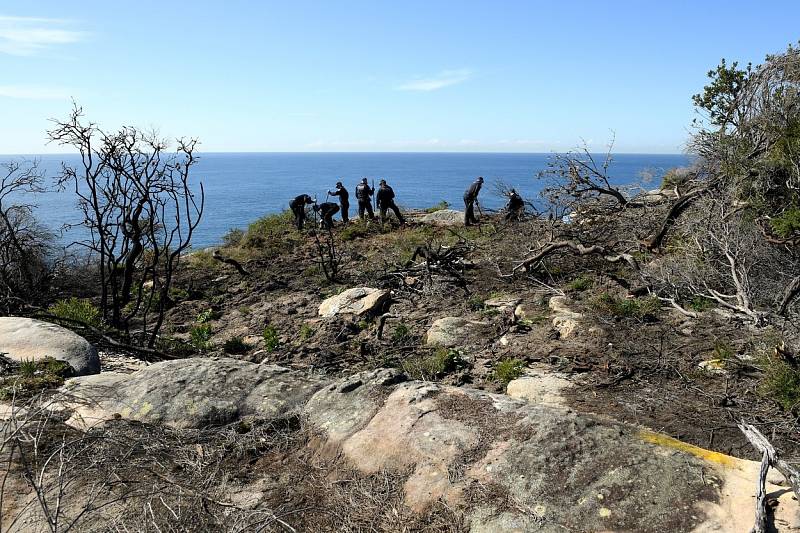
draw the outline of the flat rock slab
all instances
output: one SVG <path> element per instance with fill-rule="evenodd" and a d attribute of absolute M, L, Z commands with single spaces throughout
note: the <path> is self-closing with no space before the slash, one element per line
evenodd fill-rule
<path fill-rule="evenodd" d="M 538 368 L 528 368 L 523 376 L 509 382 L 507 386 L 507 393 L 510 397 L 522 399 L 535 404 L 557 406 L 566 404 L 563 393 L 566 389 L 571 388 L 574 384 L 564 376 Z"/>
<path fill-rule="evenodd" d="M 757 463 L 703 450 L 659 434 L 559 407 L 540 405 L 475 390 L 418 382 L 395 383 L 391 380 L 357 378 L 354 382 L 343 380 L 318 392 L 305 408 L 311 422 L 326 433 L 355 467 L 367 475 L 379 472 L 410 473 L 403 485 L 406 505 L 416 512 L 424 513 L 440 503 L 463 511 L 471 532 L 542 531 L 748 531 L 752 522 Z M 791 500 L 791 493 L 769 485 L 779 501 L 776 517 L 791 527 L 799 526 L 797 502 Z M 348 413 L 338 424 L 338 413 Z"/>
<path fill-rule="evenodd" d="M 346 290 L 339 294 L 331 297 L 325 300 L 320 304 L 318 312 L 319 316 L 329 318 L 337 315 L 348 314 L 361 316 L 364 315 L 378 313 L 390 297 L 390 291 L 364 287 L 358 287 Z"/>
<path fill-rule="evenodd" d="M 464 221 L 464 212 L 450 209 L 442 209 L 424 215 L 420 220 L 425 223 L 447 226 L 463 225 Z"/>
<path fill-rule="evenodd" d="M 58 403 L 73 411 L 68 423 L 76 427 L 85 428 L 112 418 L 119 417 L 180 428 L 198 428 L 226 424 L 245 416 L 269 419 L 285 415 L 302 406 L 324 384 L 321 379 L 273 365 L 262 365 L 226 358 L 191 358 L 182 360 L 159 362 L 130 374 L 106 373 L 69 380 L 62 388 Z"/>
<path fill-rule="evenodd" d="M 426 344 L 451 348 L 454 347 L 463 346 L 470 335 L 485 330 L 489 325 L 483 322 L 471 320 L 461 317 L 444 317 L 434 321 L 426 335 Z"/>
<path fill-rule="evenodd" d="M 16 317 L 0 317 L 0 352 L 15 361 L 38 360 L 49 357 L 67 363 L 72 367 L 74 375 L 80 376 L 100 373 L 100 361 L 97 350 L 87 340 L 71 331 L 55 324 L 35 319 Z"/>

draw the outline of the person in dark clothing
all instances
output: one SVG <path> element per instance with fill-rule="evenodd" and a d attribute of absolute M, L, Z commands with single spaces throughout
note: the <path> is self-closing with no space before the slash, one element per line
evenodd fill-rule
<path fill-rule="evenodd" d="M 524 212 L 524 200 L 514 189 L 510 189 L 509 198 L 506 208 L 507 212 L 505 217 L 506 221 L 516 220 L 520 220 Z"/>
<path fill-rule="evenodd" d="M 341 218 L 344 223 L 349 223 L 349 193 L 347 189 L 343 186 L 342 182 L 337 182 L 336 187 L 334 191 L 328 191 L 328 194 L 332 196 L 338 196 L 341 209 Z"/>
<path fill-rule="evenodd" d="M 313 207 L 314 211 L 319 213 L 320 217 L 320 229 L 332 229 L 334 225 L 333 217 L 340 209 L 336 203 L 330 202 L 325 202 Z"/>
<path fill-rule="evenodd" d="M 356 186 L 355 193 L 358 203 L 358 211 L 359 217 L 363 219 L 365 210 L 371 220 L 374 219 L 374 212 L 372 206 L 372 202 L 371 198 L 375 191 L 368 185 L 367 178 L 363 178 L 361 182 Z"/>
<path fill-rule="evenodd" d="M 476 202 L 483 183 L 484 182 L 483 177 L 478 177 L 465 192 L 463 197 L 465 205 L 465 217 L 464 215 L 465 226 L 469 226 L 478 222 L 474 214 L 474 206 Z"/>
<path fill-rule="evenodd" d="M 401 225 L 405 223 L 404 219 L 401 214 L 399 209 L 394 201 L 395 194 L 392 188 L 382 178 L 377 193 L 377 204 L 380 211 L 381 221 L 385 222 L 387 218 L 387 212 L 390 208 L 394 213 Z"/>
<path fill-rule="evenodd" d="M 303 194 L 298 196 L 290 202 L 289 206 L 294 215 L 296 228 L 302 231 L 306 216 L 305 206 L 308 204 L 313 204 L 314 200 L 307 194 Z"/>

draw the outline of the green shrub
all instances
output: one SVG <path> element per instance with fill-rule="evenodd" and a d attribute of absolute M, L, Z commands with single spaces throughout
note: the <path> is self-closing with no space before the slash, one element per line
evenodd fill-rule
<path fill-rule="evenodd" d="M 479 311 L 483 309 L 485 305 L 485 300 L 483 297 L 476 295 L 472 295 L 467 301 L 467 306 L 470 310 L 475 311 Z"/>
<path fill-rule="evenodd" d="M 268 325 L 264 328 L 262 336 L 265 344 L 265 349 L 269 352 L 273 352 L 279 346 L 280 342 L 279 335 L 277 329 L 272 325 Z"/>
<path fill-rule="evenodd" d="M 794 207 L 787 210 L 778 217 L 776 217 L 770 220 L 770 224 L 774 233 L 780 237 L 784 238 L 788 238 L 796 233 L 800 233 L 800 208 Z"/>
<path fill-rule="evenodd" d="M 656 296 L 635 299 L 619 297 L 608 293 L 603 293 L 592 301 L 592 307 L 599 313 L 616 318 L 634 318 L 639 320 L 654 319 L 661 307 L 661 302 Z"/>
<path fill-rule="evenodd" d="M 796 368 L 785 361 L 776 359 L 772 357 L 762 357 L 761 363 L 764 373 L 760 383 L 759 390 L 761 394 L 774 400 L 780 404 L 784 410 L 789 410 L 800 404 L 800 369 Z"/>
<path fill-rule="evenodd" d="M 303 324 L 300 328 L 298 333 L 298 337 L 299 337 L 301 341 L 305 341 L 311 338 L 314 333 L 314 329 L 308 324 Z"/>
<path fill-rule="evenodd" d="M 28 360 L 24 360 L 20 362 L 18 370 L 19 374 L 24 377 L 33 377 L 38 368 L 36 361 L 32 359 Z"/>
<path fill-rule="evenodd" d="M 703 312 L 714 307 L 714 301 L 708 298 L 701 296 L 694 296 L 689 303 L 689 307 L 694 311 L 699 312 Z"/>
<path fill-rule="evenodd" d="M 247 353 L 250 347 L 241 337 L 233 337 L 224 342 L 223 349 L 226 353 L 234 355 L 239 355 Z"/>
<path fill-rule="evenodd" d="M 181 358 L 190 356 L 195 350 L 192 344 L 186 342 L 180 339 L 164 336 L 158 338 L 156 345 L 158 351 Z"/>
<path fill-rule="evenodd" d="M 211 309 L 208 309 L 198 314 L 195 321 L 199 324 L 204 324 L 220 318 L 222 314 L 218 312 Z"/>
<path fill-rule="evenodd" d="M 344 241 L 351 241 L 366 237 L 369 232 L 365 221 L 358 221 L 355 223 L 351 223 L 339 232 L 340 238 Z"/>
<path fill-rule="evenodd" d="M 405 324 L 401 323 L 394 328 L 392 335 L 392 341 L 399 343 L 406 341 L 410 335 L 410 329 Z"/>
<path fill-rule="evenodd" d="M 191 343 L 197 350 L 207 350 L 210 346 L 210 340 L 212 333 L 211 324 L 203 323 L 193 327 L 190 332 Z"/>
<path fill-rule="evenodd" d="M 298 240 L 290 234 L 294 233 L 293 222 L 293 214 L 288 210 L 281 213 L 268 215 L 261 218 L 250 224 L 240 240 L 240 246 L 247 248 L 260 248 L 267 252 L 291 251 Z"/>
<path fill-rule="evenodd" d="M 228 247 L 234 247 L 239 245 L 242 241 L 244 237 L 245 233 L 242 229 L 236 228 L 231 228 L 222 238 L 222 242 L 223 246 Z"/>
<path fill-rule="evenodd" d="M 100 314 L 100 310 L 88 300 L 71 297 L 72 298 L 60 300 L 49 306 L 48 311 L 51 314 L 63 319 L 76 321 L 97 327 L 99 327 L 101 321 Z"/>
<path fill-rule="evenodd" d="M 592 279 L 585 276 L 579 276 L 574 279 L 567 285 L 567 289 L 572 291 L 579 292 L 584 291 L 592 287 L 593 283 Z"/>
<path fill-rule="evenodd" d="M 432 354 L 412 356 L 405 360 L 401 365 L 404 372 L 415 379 L 426 380 L 430 380 L 438 378 L 451 372 L 463 365 L 463 361 L 460 356 L 458 350 L 440 347 Z"/>
<path fill-rule="evenodd" d="M 432 213 L 441 210 L 449 209 L 450 205 L 447 201 L 443 200 L 442 199 L 439 203 L 431 207 L 425 209 L 424 211 L 427 213 Z"/>
<path fill-rule="evenodd" d="M 491 376 L 491 379 L 500 383 L 506 385 L 511 381 L 521 376 L 525 365 L 524 361 L 516 358 L 503 360 L 497 363 Z"/>

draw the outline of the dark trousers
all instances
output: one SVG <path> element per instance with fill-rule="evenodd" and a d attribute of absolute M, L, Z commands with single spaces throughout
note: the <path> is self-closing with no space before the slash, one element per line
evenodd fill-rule
<path fill-rule="evenodd" d="M 404 223 L 404 219 L 400 213 L 399 209 L 393 201 L 390 201 L 380 206 L 380 211 L 381 221 L 385 222 L 387 218 L 387 212 L 390 208 L 392 210 L 399 221 L 402 225 Z"/>
<path fill-rule="evenodd" d="M 515 209 L 513 208 L 509 208 L 505 216 L 505 221 L 520 221 L 524 212 L 524 208 L 519 208 Z"/>
<path fill-rule="evenodd" d="M 294 215 L 295 219 L 295 225 L 298 230 L 302 230 L 306 218 L 305 205 L 300 207 L 292 207 L 292 211 Z"/>
<path fill-rule="evenodd" d="M 465 209 L 464 222 L 466 226 L 479 223 L 475 216 L 474 211 L 474 206 L 475 200 L 465 199 Z"/>
<path fill-rule="evenodd" d="M 340 203 L 341 211 L 341 219 L 344 223 L 348 223 L 349 221 L 349 203 L 342 202 Z"/>
<path fill-rule="evenodd" d="M 372 219 L 374 218 L 374 212 L 372 207 L 371 200 L 358 200 L 358 213 L 360 218 L 364 218 L 365 210 L 368 214 L 369 218 Z"/>

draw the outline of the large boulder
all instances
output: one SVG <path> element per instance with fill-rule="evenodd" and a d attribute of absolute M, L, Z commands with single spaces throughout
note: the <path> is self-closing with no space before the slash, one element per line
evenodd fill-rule
<path fill-rule="evenodd" d="M 425 223 L 448 226 L 460 225 L 464 223 L 464 212 L 450 209 L 442 209 L 424 215 L 420 220 Z"/>
<path fill-rule="evenodd" d="M 747 531 L 752 523 L 758 464 L 691 446 L 662 435 L 560 407 L 541 405 L 475 390 L 418 382 L 395 384 L 392 379 L 361 378 L 345 380 L 319 391 L 305 407 L 310 420 L 357 470 L 365 474 L 387 473 L 407 476 L 403 486 L 404 503 L 417 513 L 426 513 L 441 503 L 449 508 L 460 509 L 471 532 L 545 531 Z M 792 501 L 791 492 L 769 484 L 767 491 L 777 497 L 776 520 L 793 527 L 800 525 L 797 503 Z"/>
<path fill-rule="evenodd" d="M 72 379 L 61 389 L 59 404 L 68 406 L 72 411 L 68 424 L 84 428 L 106 420 L 118 417 L 180 428 L 195 428 L 225 424 L 246 416 L 268 419 L 286 415 L 303 405 L 324 383 L 320 378 L 272 365 L 262 365 L 224 358 L 194 358 L 156 363 L 131 374 L 109 373 Z"/>
<path fill-rule="evenodd" d="M 339 294 L 326 299 L 320 304 L 318 312 L 319 316 L 328 318 L 336 315 L 349 314 L 361 316 L 362 315 L 374 314 L 381 310 L 390 297 L 390 291 L 364 287 L 358 287 L 346 290 Z"/>
<path fill-rule="evenodd" d="M 4 353 L 9 358 L 17 361 L 38 360 L 49 357 L 69 364 L 74 374 L 79 376 L 91 374 L 96 374 L 100 372 L 100 361 L 97 351 L 87 340 L 71 331 L 58 325 L 35 319 L 16 317 L 0 317 L 0 353 Z"/>

